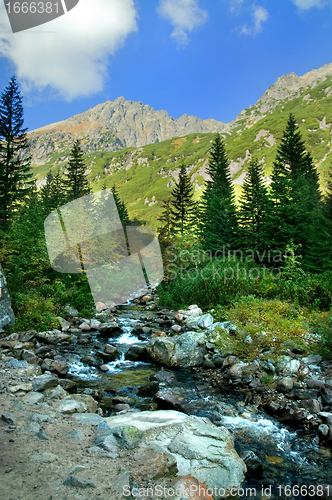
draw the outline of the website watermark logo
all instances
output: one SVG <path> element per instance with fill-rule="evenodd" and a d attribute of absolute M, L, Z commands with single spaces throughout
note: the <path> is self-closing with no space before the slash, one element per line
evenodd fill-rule
<path fill-rule="evenodd" d="M 46 243 L 51 264 L 54 270 L 63 273 L 75 274 L 85 272 L 95 303 L 101 302 L 113 305 L 122 304 L 147 292 L 151 286 L 155 286 L 161 282 L 164 276 L 163 263 L 158 237 L 154 229 L 144 226 L 122 226 L 113 195 L 111 189 L 101 191 L 85 196 L 66 204 L 51 213 L 44 222 Z"/>
<path fill-rule="evenodd" d="M 74 8 L 79 2 L 79 0 L 4 0 L 5 7 L 7 12 L 13 33 L 23 31 L 49 22 L 65 14 Z"/>

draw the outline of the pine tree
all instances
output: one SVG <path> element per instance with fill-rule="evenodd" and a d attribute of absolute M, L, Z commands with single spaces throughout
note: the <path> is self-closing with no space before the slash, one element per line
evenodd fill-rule
<path fill-rule="evenodd" d="M 5 226 L 20 202 L 27 196 L 32 185 L 30 169 L 31 156 L 24 155 L 28 149 L 27 134 L 26 136 L 27 129 L 22 127 L 24 123 L 23 114 L 22 98 L 15 77 L 12 77 L 8 85 L 2 94 L 0 100 L 0 223 Z"/>
<path fill-rule="evenodd" d="M 205 246 L 208 250 L 215 251 L 221 250 L 223 246 L 229 245 L 230 247 L 234 247 L 236 243 L 237 225 L 237 220 L 235 199 L 235 195 L 230 173 L 229 164 L 223 141 L 219 133 L 215 138 L 210 156 L 207 172 L 212 179 L 206 182 L 206 188 L 201 198 L 199 222 L 201 235 Z"/>
<path fill-rule="evenodd" d="M 165 210 L 157 217 L 158 221 L 162 223 L 161 227 L 158 230 L 158 234 L 160 243 L 165 247 L 170 245 L 173 231 L 173 219 L 171 213 L 171 200 L 166 201 L 162 202 L 161 207 Z"/>
<path fill-rule="evenodd" d="M 271 189 L 272 210 L 269 219 L 269 232 L 271 241 L 275 247 L 283 250 L 292 239 L 295 245 L 301 245 L 301 252 L 304 258 L 304 262 L 313 270 L 325 259 L 323 250 L 325 246 L 324 239 L 317 231 L 317 226 L 323 219 L 321 194 L 319 188 L 319 178 L 311 156 L 305 149 L 305 145 L 297 126 L 294 117 L 291 113 L 280 145 L 277 150 L 277 154 L 273 169 Z"/>
<path fill-rule="evenodd" d="M 80 146 L 80 140 L 75 140 L 74 144 L 70 153 L 69 163 L 67 167 L 67 177 L 64 182 L 66 187 L 69 201 L 74 200 L 90 193 L 91 191 L 89 186 L 89 182 L 85 173 L 86 168 L 84 164 L 83 157 L 83 152 Z"/>
<path fill-rule="evenodd" d="M 64 179 L 62 174 L 59 167 L 54 175 L 49 171 L 46 178 L 46 184 L 41 188 L 40 193 L 44 208 L 45 215 L 47 215 L 54 210 L 60 206 L 66 203 L 66 196 L 64 184 Z"/>
<path fill-rule="evenodd" d="M 113 185 L 112 190 L 113 195 L 118 212 L 122 225 L 128 225 L 130 224 L 130 220 L 127 208 L 124 202 L 122 201 L 121 200 L 118 192 L 115 185 Z"/>
<path fill-rule="evenodd" d="M 267 230 L 266 225 L 269 206 L 269 201 L 268 190 L 264 183 L 263 170 L 256 159 L 252 159 L 249 165 L 246 177 L 242 186 L 243 192 L 240 201 L 239 213 L 238 214 L 240 227 L 239 228 L 239 238 L 238 247 L 248 249 L 255 251 L 263 252 L 267 247 Z"/>
<path fill-rule="evenodd" d="M 191 182 L 190 176 L 187 174 L 185 165 L 183 163 L 180 167 L 179 178 L 171 193 L 170 207 L 170 213 L 173 220 L 173 224 L 174 232 L 180 232 L 182 236 L 187 228 L 192 227 L 196 211 L 196 204 L 193 199 L 194 195 L 194 188 Z"/>

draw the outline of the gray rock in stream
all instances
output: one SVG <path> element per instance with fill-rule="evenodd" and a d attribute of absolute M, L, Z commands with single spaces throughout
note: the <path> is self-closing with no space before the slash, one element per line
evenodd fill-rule
<path fill-rule="evenodd" d="M 159 337 L 151 339 L 147 345 L 147 352 L 155 363 L 168 367 L 188 367 L 201 365 L 204 361 L 204 357 L 207 353 L 205 344 L 206 342 L 206 336 L 204 332 L 197 332 L 189 331 L 175 337 Z"/>
<path fill-rule="evenodd" d="M 191 475 L 210 488 L 224 489 L 229 492 L 233 488 L 239 488 L 243 482 L 246 466 L 235 451 L 232 435 L 224 428 L 215 426 L 208 420 L 183 414 L 176 411 L 150 411 L 128 413 L 112 417 L 104 418 L 111 429 L 126 427 L 135 427 L 141 432 L 140 444 L 156 445 L 165 450 L 175 458 L 179 475 Z M 216 495 L 215 500 L 219 500 Z"/>

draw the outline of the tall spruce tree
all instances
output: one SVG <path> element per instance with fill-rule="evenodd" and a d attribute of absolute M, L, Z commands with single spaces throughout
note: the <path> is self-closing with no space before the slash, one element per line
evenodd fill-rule
<path fill-rule="evenodd" d="M 239 219 L 239 234 L 238 247 L 245 249 L 249 249 L 263 253 L 268 244 L 267 235 L 267 216 L 269 208 L 269 201 L 268 190 L 264 183 L 264 179 L 262 166 L 258 163 L 257 159 L 252 159 L 249 165 L 246 177 L 242 186 L 243 193 L 241 197 L 238 215 Z"/>
<path fill-rule="evenodd" d="M 217 134 L 214 140 L 207 171 L 211 178 L 206 184 L 206 188 L 200 200 L 199 214 L 199 221 L 200 231 L 205 247 L 213 252 L 221 250 L 223 246 L 228 246 L 233 249 L 236 245 L 237 225 L 238 227 L 236 211 L 235 195 L 230 173 L 229 162 L 221 136 Z"/>
<path fill-rule="evenodd" d="M 70 153 L 69 163 L 67 167 L 66 179 L 64 180 L 64 184 L 66 188 L 69 201 L 74 200 L 90 193 L 91 190 L 89 186 L 89 182 L 85 173 L 86 168 L 84 163 L 83 156 L 83 152 L 80 146 L 80 141 L 76 139 Z"/>
<path fill-rule="evenodd" d="M 185 165 L 183 163 L 180 167 L 179 178 L 171 193 L 170 206 L 171 204 L 170 212 L 173 222 L 173 228 L 174 232 L 179 232 L 182 236 L 186 230 L 193 226 L 193 224 L 196 212 L 196 203 L 194 200 L 194 189 L 190 177 L 187 173 Z"/>
<path fill-rule="evenodd" d="M 157 217 L 158 221 L 162 223 L 162 224 L 158 231 L 159 240 L 163 247 L 170 245 L 173 231 L 173 220 L 171 212 L 171 200 L 166 201 L 162 202 L 161 207 L 165 210 Z"/>
<path fill-rule="evenodd" d="M 323 220 L 321 194 L 319 188 L 319 178 L 311 156 L 306 149 L 294 117 L 291 113 L 280 145 L 277 150 L 277 154 L 273 169 L 271 188 L 272 209 L 269 218 L 269 237 L 274 246 L 282 250 L 286 248 L 288 243 L 293 240 L 295 245 L 301 245 L 301 251 L 307 265 L 312 269 L 319 267 L 323 257 L 322 251 L 325 246 L 322 237 L 317 234 L 317 224 Z"/>
<path fill-rule="evenodd" d="M 128 225 L 130 224 L 130 220 L 127 208 L 124 202 L 124 201 L 121 200 L 118 192 L 115 185 L 113 185 L 112 190 L 113 195 L 118 212 L 122 225 Z"/>
<path fill-rule="evenodd" d="M 64 179 L 59 167 L 53 175 L 49 170 L 46 179 L 46 184 L 41 188 L 40 193 L 43 204 L 45 215 L 49 213 L 66 202 L 66 196 L 64 184 Z"/>
<path fill-rule="evenodd" d="M 12 77 L 8 85 L 0 97 L 0 223 L 4 226 L 6 226 L 17 206 L 27 195 L 32 187 L 33 181 L 31 181 L 30 165 L 31 157 L 25 154 L 28 149 L 27 134 L 26 136 L 27 129 L 23 127 L 24 123 L 23 114 L 22 98 L 15 77 Z"/>

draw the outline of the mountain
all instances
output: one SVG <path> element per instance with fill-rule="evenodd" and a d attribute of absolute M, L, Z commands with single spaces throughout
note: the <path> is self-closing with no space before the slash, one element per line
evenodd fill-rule
<path fill-rule="evenodd" d="M 80 138 L 85 152 L 102 151 L 116 151 L 125 147 L 138 147 L 153 143 L 157 143 L 173 137 L 186 135 L 191 133 L 206 132 L 222 132 L 225 128 L 225 124 L 212 119 L 203 120 L 193 116 L 182 115 L 178 120 L 170 117 L 166 111 L 156 111 L 151 107 L 140 102 L 127 101 L 122 96 L 113 101 L 107 101 L 83 113 L 74 116 L 64 121 L 58 122 L 35 130 L 29 133 L 33 165 L 40 165 L 53 160 L 57 154 L 63 159 L 64 153 L 69 151 L 74 139 Z"/>
<path fill-rule="evenodd" d="M 81 138 L 89 177 L 93 190 L 100 190 L 105 182 L 107 187 L 116 184 L 123 199 L 128 205 L 130 215 L 135 215 L 155 225 L 162 201 L 169 198 L 171 189 L 178 177 L 180 163 L 184 163 L 195 187 L 197 200 L 204 187 L 204 182 L 208 177 L 206 171 L 211 143 L 217 130 L 224 137 L 236 191 L 239 196 L 249 160 L 254 156 L 263 164 L 267 183 L 271 173 L 277 147 L 283 133 L 290 111 L 294 114 L 307 147 L 314 159 L 320 175 L 322 188 L 325 186 L 328 168 L 332 165 L 332 63 L 299 77 L 293 73 L 280 77 L 264 94 L 255 105 L 243 110 L 232 123 L 226 124 L 212 120 L 202 120 L 185 115 L 177 120 L 172 119 L 165 111 L 154 111 L 151 107 L 119 98 L 115 101 L 101 104 L 90 110 L 67 120 L 33 131 L 29 135 L 34 162 L 34 170 L 39 185 L 43 184 L 48 170 L 59 167 L 64 169 L 73 138 Z"/>

